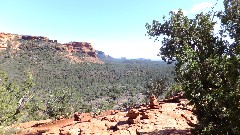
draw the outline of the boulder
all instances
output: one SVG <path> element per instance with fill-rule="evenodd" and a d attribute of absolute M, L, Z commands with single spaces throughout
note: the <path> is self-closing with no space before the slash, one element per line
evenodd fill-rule
<path fill-rule="evenodd" d="M 83 113 L 78 112 L 74 113 L 74 121 L 87 122 L 88 122 L 93 118 L 91 113 Z"/>

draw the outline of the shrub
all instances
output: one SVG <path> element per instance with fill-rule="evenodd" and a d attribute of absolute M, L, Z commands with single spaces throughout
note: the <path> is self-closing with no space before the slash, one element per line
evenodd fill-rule
<path fill-rule="evenodd" d="M 21 112 L 21 111 L 25 109 L 26 105 L 30 103 L 29 102 L 33 96 L 31 93 L 30 89 L 32 88 L 34 84 L 32 81 L 31 75 L 29 75 L 27 80 L 26 81 L 25 80 L 23 85 L 18 85 L 13 82 L 10 82 L 5 72 L 1 71 L 0 72 L 1 85 L 0 88 L 0 124 L 3 125 L 8 125 L 18 121 L 18 118 L 22 115 Z"/>

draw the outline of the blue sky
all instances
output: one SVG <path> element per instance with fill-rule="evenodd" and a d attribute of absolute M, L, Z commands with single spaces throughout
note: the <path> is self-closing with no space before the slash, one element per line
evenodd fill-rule
<path fill-rule="evenodd" d="M 161 59 L 157 56 L 161 43 L 159 42 L 155 42 L 144 35 L 147 33 L 145 27 L 146 22 L 150 23 L 154 20 L 161 20 L 163 15 L 168 15 L 169 11 L 174 11 L 180 8 L 184 11 L 187 16 L 192 17 L 197 13 L 209 10 L 209 8 L 215 4 L 217 0 L 136 0 L 60 0 L 2 0 L 0 3 L 0 32 L 5 32 L 17 34 L 41 36 L 46 36 L 52 39 L 57 39 L 60 43 L 64 43 L 74 41 L 90 42 L 95 49 L 104 51 L 105 53 L 115 57 L 140 58 Z M 216 8 L 221 9 L 223 0 L 219 0 L 219 3 Z"/>

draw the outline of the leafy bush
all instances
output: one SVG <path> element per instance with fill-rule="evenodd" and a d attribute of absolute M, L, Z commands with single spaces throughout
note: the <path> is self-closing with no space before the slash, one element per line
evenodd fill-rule
<path fill-rule="evenodd" d="M 68 90 L 63 89 L 59 89 L 57 90 L 50 90 L 48 94 L 47 92 L 47 97 L 44 99 L 46 99 L 45 104 L 46 108 L 45 112 L 49 117 L 53 118 L 53 117 L 57 118 L 63 115 L 68 115 L 73 113 L 70 108 L 71 108 L 71 97 L 72 92 Z"/>
<path fill-rule="evenodd" d="M 165 97 L 166 98 L 168 98 L 174 96 L 179 93 L 183 91 L 182 86 L 183 85 L 177 84 L 173 84 L 172 86 L 171 84 L 170 90 L 166 92 Z"/>
<path fill-rule="evenodd" d="M 145 95 L 149 96 L 148 97 L 152 95 L 156 95 L 154 96 L 158 97 L 164 94 L 164 91 L 165 93 L 168 89 L 168 87 L 167 80 L 168 82 L 167 78 L 159 78 L 155 79 L 152 81 L 148 83 L 147 83 L 146 87 L 148 88 L 148 91 L 146 91 Z"/>
<path fill-rule="evenodd" d="M 22 132 L 22 130 L 18 128 L 10 128 L 0 127 L 0 134 L 3 135 L 13 135 L 18 134 Z"/>
<path fill-rule="evenodd" d="M 34 84 L 32 81 L 31 75 L 30 77 L 29 75 L 28 80 L 24 81 L 24 85 L 20 86 L 12 82 L 10 82 L 5 72 L 1 71 L 0 72 L 1 85 L 0 88 L 0 124 L 3 125 L 8 125 L 13 123 L 17 121 L 21 114 L 21 112 L 29 102 L 31 100 L 32 96 L 30 90 L 33 86 Z"/>

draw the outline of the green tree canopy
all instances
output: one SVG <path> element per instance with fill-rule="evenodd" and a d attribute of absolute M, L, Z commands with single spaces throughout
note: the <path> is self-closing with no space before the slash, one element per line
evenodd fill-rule
<path fill-rule="evenodd" d="M 180 9 L 177 13 L 170 12 L 170 18 L 163 17 L 163 22 L 161 22 L 154 20 L 151 25 L 147 23 L 146 26 L 148 35 L 156 40 L 161 36 L 163 38 L 160 50 L 160 54 L 163 60 L 168 61 L 168 63 L 172 63 L 173 59 L 177 61 L 175 66 L 176 76 L 176 81 L 181 84 L 186 96 L 194 107 L 193 113 L 198 117 L 198 123 L 192 132 L 195 134 L 240 134 L 240 110 L 239 106 L 240 94 L 240 25 L 240 9 L 239 0 L 224 0 L 224 11 L 220 11 L 216 12 L 212 11 L 205 13 L 196 14 L 194 19 L 189 19 Z M 221 27 L 218 33 L 214 32 L 214 27 L 217 22 L 215 21 L 218 17 L 221 21 Z M 233 43 L 226 39 L 231 38 Z"/>

